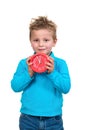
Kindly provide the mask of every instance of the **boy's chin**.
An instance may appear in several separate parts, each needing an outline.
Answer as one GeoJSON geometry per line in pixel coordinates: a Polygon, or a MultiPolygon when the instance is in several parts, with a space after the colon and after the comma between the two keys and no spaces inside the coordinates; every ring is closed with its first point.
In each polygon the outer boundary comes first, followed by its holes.
{"type": "Polygon", "coordinates": [[[44,51],[38,51],[35,53],[43,53],[48,54],[44,51]]]}
{"type": "Polygon", "coordinates": [[[51,52],[42,51],[38,51],[35,53],[43,53],[47,55],[51,54],[49,53],[51,52]]]}
{"type": "Polygon", "coordinates": [[[38,51],[40,52],[35,52],[38,53],[43,53],[47,55],[50,55],[51,52],[45,53],[47,52],[38,51]]]}

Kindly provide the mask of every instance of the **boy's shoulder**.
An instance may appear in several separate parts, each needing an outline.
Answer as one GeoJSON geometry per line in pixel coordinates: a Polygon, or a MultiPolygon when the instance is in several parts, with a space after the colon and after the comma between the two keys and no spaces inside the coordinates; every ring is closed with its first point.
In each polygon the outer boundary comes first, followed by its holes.
{"type": "Polygon", "coordinates": [[[27,58],[24,58],[20,59],[18,64],[22,64],[22,65],[26,64],[26,62],[27,58]]]}
{"type": "Polygon", "coordinates": [[[60,62],[66,62],[65,59],[59,57],[55,55],[54,54],[52,51],[52,56],[55,61],[60,62]]]}
{"type": "Polygon", "coordinates": [[[62,66],[65,65],[63,66],[67,65],[66,61],[64,59],[57,57],[55,57],[54,62],[55,60],[55,64],[59,66],[62,66]]]}
{"type": "Polygon", "coordinates": [[[61,61],[66,61],[64,59],[59,57],[55,56],[55,59],[61,61]]]}
{"type": "Polygon", "coordinates": [[[18,61],[21,62],[25,62],[27,58],[22,58],[18,61]]]}

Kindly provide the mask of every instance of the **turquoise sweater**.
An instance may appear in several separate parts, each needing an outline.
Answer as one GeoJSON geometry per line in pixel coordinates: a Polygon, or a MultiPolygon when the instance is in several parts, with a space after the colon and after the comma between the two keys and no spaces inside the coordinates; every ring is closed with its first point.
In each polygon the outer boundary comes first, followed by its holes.
{"type": "Polygon", "coordinates": [[[53,72],[52,72],[48,74],[47,72],[41,73],[36,73],[32,76],[34,77],[30,77],[28,70],[28,66],[26,63],[26,59],[22,59],[19,63],[16,72],[15,72],[11,81],[11,85],[12,89],[16,92],[21,92],[22,90],[21,103],[22,104],[21,107],[20,112],[23,113],[32,115],[37,116],[53,116],[62,114],[63,98],[63,94],[65,94],[69,92],[71,85],[69,73],[68,68],[66,62],[62,59],[58,58],[54,56],[53,51],[50,56],[54,59],[54,68],[53,72]]]}

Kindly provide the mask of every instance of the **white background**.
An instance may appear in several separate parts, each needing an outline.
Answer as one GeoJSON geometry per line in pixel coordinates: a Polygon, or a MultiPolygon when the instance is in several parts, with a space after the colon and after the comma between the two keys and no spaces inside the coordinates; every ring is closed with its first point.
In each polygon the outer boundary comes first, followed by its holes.
{"type": "Polygon", "coordinates": [[[58,26],[58,41],[56,46],[53,50],[56,56],[60,57],[66,60],[66,61],[68,65],[71,77],[72,85],[71,91],[66,95],[64,95],[64,99],[63,116],[65,130],[86,130],[87,128],[87,93],[86,89],[87,85],[87,58],[86,54],[87,48],[86,50],[87,38],[87,7],[86,0],[30,0],[32,1],[26,0],[3,0],[1,1],[0,2],[0,130],[19,130],[18,126],[19,122],[20,106],[20,101],[21,93],[16,93],[12,91],[10,84],[10,82],[18,64],[19,60],[28,56],[32,54],[32,50],[30,46],[28,35],[29,35],[28,29],[29,23],[32,17],[33,18],[42,15],[48,16],[48,18],[53,20],[58,26]]]}

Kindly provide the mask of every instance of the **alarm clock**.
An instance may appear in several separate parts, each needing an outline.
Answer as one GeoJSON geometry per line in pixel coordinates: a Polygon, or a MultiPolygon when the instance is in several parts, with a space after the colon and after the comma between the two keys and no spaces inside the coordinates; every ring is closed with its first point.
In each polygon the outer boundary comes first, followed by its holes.
{"type": "Polygon", "coordinates": [[[34,72],[41,73],[46,71],[46,62],[48,62],[48,55],[47,55],[44,53],[38,53],[34,54],[31,58],[30,61],[32,63],[31,68],[34,72]]]}

